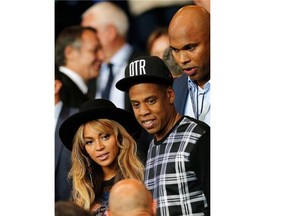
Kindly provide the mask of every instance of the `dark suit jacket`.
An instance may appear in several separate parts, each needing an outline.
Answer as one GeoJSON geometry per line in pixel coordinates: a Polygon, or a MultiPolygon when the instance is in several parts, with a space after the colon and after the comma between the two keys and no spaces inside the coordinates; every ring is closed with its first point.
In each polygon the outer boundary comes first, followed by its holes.
{"type": "Polygon", "coordinates": [[[175,93],[176,96],[174,104],[176,108],[177,111],[182,115],[184,115],[186,105],[187,101],[187,97],[189,96],[188,83],[188,76],[185,74],[182,75],[174,80],[173,86],[175,93]]]}
{"type": "Polygon", "coordinates": [[[60,94],[61,101],[62,101],[64,105],[66,105],[70,107],[74,107],[79,108],[81,104],[85,102],[90,99],[89,98],[88,95],[82,93],[82,92],[76,84],[66,75],[60,71],[61,75],[62,86],[60,94]]]}
{"type": "Polygon", "coordinates": [[[78,108],[70,108],[64,105],[61,110],[55,131],[55,201],[62,200],[68,200],[70,196],[71,190],[71,184],[69,183],[67,179],[67,175],[71,167],[71,152],[65,147],[60,139],[59,134],[59,129],[64,120],[68,118],[70,116],[78,111],[78,108]]]}

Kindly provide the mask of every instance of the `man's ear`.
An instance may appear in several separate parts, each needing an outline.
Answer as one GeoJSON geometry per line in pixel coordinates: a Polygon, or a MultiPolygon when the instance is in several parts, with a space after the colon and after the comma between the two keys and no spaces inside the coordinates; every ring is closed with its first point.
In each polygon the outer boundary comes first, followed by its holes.
{"type": "Polygon", "coordinates": [[[55,82],[55,91],[54,89],[55,93],[55,94],[59,94],[60,92],[60,90],[62,86],[62,82],[61,81],[56,79],[55,82]]]}
{"type": "Polygon", "coordinates": [[[116,27],[113,25],[109,25],[105,28],[107,28],[108,35],[106,36],[110,38],[109,39],[110,41],[114,41],[117,37],[118,32],[117,31],[116,27]]]}
{"type": "Polygon", "coordinates": [[[171,87],[173,86],[169,86],[167,90],[167,92],[169,96],[169,101],[172,105],[174,103],[175,99],[175,93],[173,88],[171,87]]]}
{"type": "Polygon", "coordinates": [[[72,60],[76,58],[77,57],[76,55],[78,54],[78,50],[75,48],[71,46],[66,46],[64,52],[66,61],[67,60],[72,60]]]}

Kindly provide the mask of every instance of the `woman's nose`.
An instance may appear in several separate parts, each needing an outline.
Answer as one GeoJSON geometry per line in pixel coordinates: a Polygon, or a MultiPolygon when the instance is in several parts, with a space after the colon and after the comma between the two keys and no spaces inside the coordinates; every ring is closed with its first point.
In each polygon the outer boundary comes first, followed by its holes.
{"type": "Polygon", "coordinates": [[[95,149],[96,151],[100,151],[104,149],[105,147],[101,141],[96,141],[95,144],[95,149]]]}

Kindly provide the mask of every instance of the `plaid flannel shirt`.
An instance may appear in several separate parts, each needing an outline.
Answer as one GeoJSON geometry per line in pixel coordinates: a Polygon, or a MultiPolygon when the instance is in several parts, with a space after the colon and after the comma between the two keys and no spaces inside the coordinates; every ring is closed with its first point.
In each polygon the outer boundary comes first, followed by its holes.
{"type": "Polygon", "coordinates": [[[210,201],[210,130],[209,126],[189,117],[185,116],[180,119],[167,136],[160,141],[152,140],[148,151],[145,174],[145,184],[152,193],[153,198],[157,200],[157,216],[182,215],[196,216],[204,215],[204,208],[208,209],[207,196],[210,201]],[[209,194],[204,195],[204,191],[209,194]]]}

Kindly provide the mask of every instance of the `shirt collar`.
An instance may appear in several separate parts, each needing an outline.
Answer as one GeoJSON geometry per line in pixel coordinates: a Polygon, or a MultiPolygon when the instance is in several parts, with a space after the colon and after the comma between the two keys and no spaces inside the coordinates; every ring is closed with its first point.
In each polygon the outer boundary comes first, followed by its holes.
{"type": "Polygon", "coordinates": [[[199,92],[200,91],[208,92],[210,89],[210,81],[206,82],[204,86],[204,89],[203,89],[197,85],[196,81],[192,80],[188,77],[188,85],[189,85],[194,89],[198,88],[199,92]]]}
{"type": "Polygon", "coordinates": [[[87,94],[88,92],[88,87],[81,76],[74,71],[64,66],[61,66],[60,65],[59,70],[70,78],[79,88],[82,92],[83,94],[87,94]]]}
{"type": "Polygon", "coordinates": [[[114,54],[110,61],[113,65],[117,65],[117,66],[125,63],[126,64],[127,64],[128,58],[129,57],[131,52],[132,52],[132,46],[127,43],[122,46],[122,47],[118,52],[114,54]]]}

